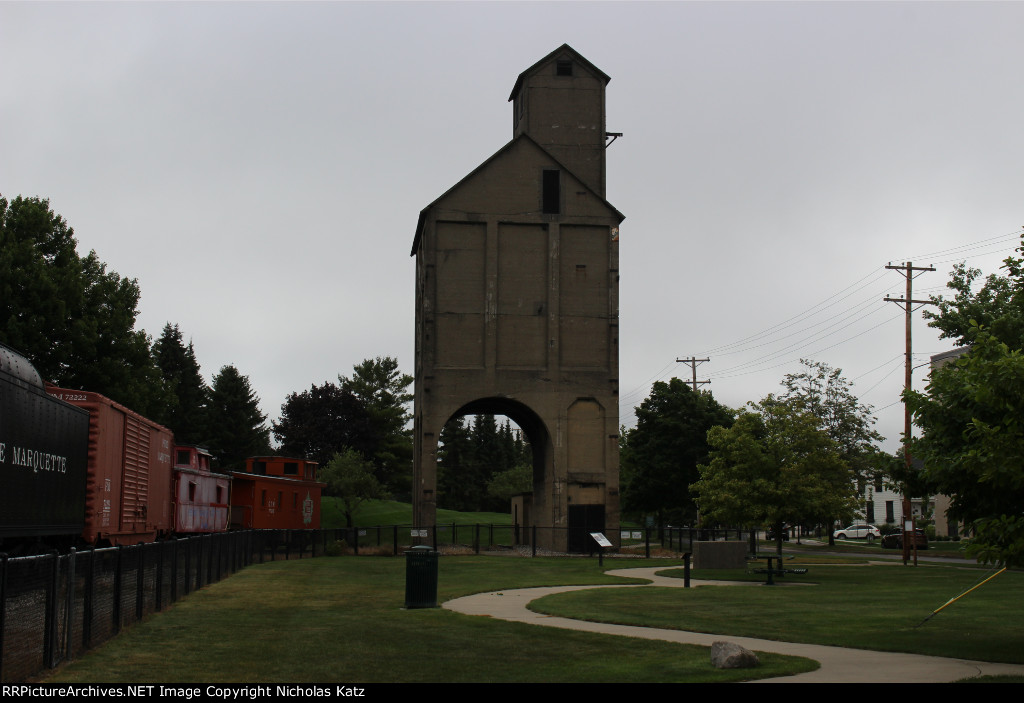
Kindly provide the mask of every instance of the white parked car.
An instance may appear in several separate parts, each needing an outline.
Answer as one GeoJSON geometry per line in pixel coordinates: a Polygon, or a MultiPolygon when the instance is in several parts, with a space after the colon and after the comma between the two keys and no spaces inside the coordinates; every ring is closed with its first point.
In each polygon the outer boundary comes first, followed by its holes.
{"type": "Polygon", "coordinates": [[[835,531],[832,536],[836,539],[864,539],[868,542],[872,542],[876,539],[880,539],[881,535],[880,531],[875,527],[871,525],[857,523],[835,531]]]}

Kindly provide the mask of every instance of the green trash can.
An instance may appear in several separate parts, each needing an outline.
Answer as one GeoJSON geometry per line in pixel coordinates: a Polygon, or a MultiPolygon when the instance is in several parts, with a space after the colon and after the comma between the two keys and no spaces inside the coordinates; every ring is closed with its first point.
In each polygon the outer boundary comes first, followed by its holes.
{"type": "Polygon", "coordinates": [[[406,586],[405,609],[437,607],[438,553],[429,546],[421,545],[416,546],[405,552],[406,558],[406,586]]]}

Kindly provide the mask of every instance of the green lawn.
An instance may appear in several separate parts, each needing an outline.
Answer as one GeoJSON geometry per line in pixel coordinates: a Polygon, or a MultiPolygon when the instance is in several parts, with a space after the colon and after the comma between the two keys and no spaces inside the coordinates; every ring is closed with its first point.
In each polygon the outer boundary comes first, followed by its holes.
{"type": "MultiPolygon", "coordinates": [[[[1024,606],[1019,595],[1024,585],[1024,573],[1008,571],[946,608],[922,625],[922,621],[934,610],[991,574],[988,569],[947,565],[922,565],[915,568],[896,564],[877,565],[820,563],[826,558],[796,556],[786,567],[806,565],[810,572],[803,576],[787,576],[779,582],[815,584],[810,586],[749,588],[703,587],[688,590],[654,588],[628,592],[609,589],[552,595],[531,605],[539,612],[591,620],[887,651],[898,651],[997,662],[1024,663],[1024,606]]],[[[694,571],[692,578],[764,580],[765,576],[747,575],[733,571],[694,571]]]]}
{"type": "MultiPolygon", "coordinates": [[[[355,514],[354,521],[357,527],[366,527],[399,525],[410,526],[412,522],[412,504],[388,500],[373,500],[361,504],[355,514]]],[[[466,513],[442,509],[437,509],[437,525],[464,524],[497,524],[506,525],[511,524],[511,516],[507,513],[466,513]]],[[[339,507],[337,498],[325,496],[321,499],[321,522],[324,529],[346,527],[344,515],[339,507]]]]}
{"type": "MultiPolygon", "coordinates": [[[[378,557],[339,557],[277,562],[248,567],[237,574],[194,593],[166,611],[150,617],[98,649],[52,675],[47,682],[570,682],[717,682],[783,675],[817,668],[815,661],[764,654],[757,670],[716,670],[711,666],[706,648],[553,629],[457,614],[441,609],[404,610],[405,559],[378,557]]],[[[476,592],[527,586],[629,582],[601,573],[596,559],[443,557],[439,564],[439,601],[476,592]]],[[[669,565],[673,562],[629,560],[619,566],[669,565]]]]}

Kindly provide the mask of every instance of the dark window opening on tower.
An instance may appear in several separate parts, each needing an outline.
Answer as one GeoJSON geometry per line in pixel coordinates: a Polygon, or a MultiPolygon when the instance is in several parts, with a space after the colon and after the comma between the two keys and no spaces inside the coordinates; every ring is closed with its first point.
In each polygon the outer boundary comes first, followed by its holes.
{"type": "Polygon", "coordinates": [[[560,171],[556,170],[544,170],[543,175],[542,210],[543,214],[560,214],[560,171]]]}
{"type": "Polygon", "coordinates": [[[573,66],[571,60],[558,60],[556,63],[556,76],[573,76],[573,66]]]}

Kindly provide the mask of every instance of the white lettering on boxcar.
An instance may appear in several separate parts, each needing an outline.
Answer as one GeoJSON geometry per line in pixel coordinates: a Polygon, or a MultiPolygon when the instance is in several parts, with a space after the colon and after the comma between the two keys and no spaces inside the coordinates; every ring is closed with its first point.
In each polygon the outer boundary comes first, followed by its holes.
{"type": "MultiPolygon", "coordinates": [[[[40,471],[66,473],[67,468],[66,457],[63,456],[17,446],[11,446],[11,465],[32,469],[34,474],[40,471]]],[[[0,449],[0,461],[3,460],[4,451],[0,449]]]]}

